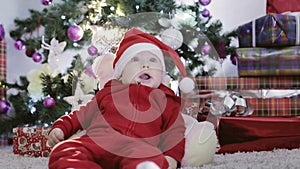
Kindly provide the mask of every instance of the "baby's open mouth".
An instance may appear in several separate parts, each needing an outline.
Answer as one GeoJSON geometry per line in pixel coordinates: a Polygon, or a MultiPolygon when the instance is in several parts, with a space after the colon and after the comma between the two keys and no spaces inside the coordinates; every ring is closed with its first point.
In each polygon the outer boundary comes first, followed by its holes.
{"type": "Polygon", "coordinates": [[[146,73],[143,74],[138,77],[143,80],[148,80],[152,77],[148,74],[146,73]]]}

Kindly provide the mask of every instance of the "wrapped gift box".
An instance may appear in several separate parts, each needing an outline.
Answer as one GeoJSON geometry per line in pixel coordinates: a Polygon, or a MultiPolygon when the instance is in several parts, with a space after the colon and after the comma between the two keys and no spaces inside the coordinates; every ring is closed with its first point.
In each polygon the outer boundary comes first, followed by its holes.
{"type": "Polygon", "coordinates": [[[267,13],[278,13],[291,12],[295,12],[300,11],[300,1],[298,0],[267,0],[267,13]]]}
{"type": "Polygon", "coordinates": [[[13,150],[14,154],[17,154],[27,156],[41,157],[45,157],[49,156],[51,149],[46,144],[47,140],[46,136],[50,130],[52,128],[46,127],[18,127],[13,129],[13,135],[14,133],[13,140],[13,150]]]}
{"type": "Polygon", "coordinates": [[[197,87],[200,90],[231,90],[235,91],[242,90],[250,90],[271,89],[300,89],[300,76],[289,76],[291,77],[286,76],[282,77],[276,76],[254,77],[213,77],[207,76],[205,77],[199,77],[195,79],[197,87]]]}
{"type": "Polygon", "coordinates": [[[287,149],[300,148],[300,135],[299,131],[300,125],[300,117],[289,117],[291,118],[283,117],[220,117],[217,129],[218,139],[219,139],[220,147],[218,153],[250,152],[253,151],[270,151],[276,148],[283,148],[287,149]]]}
{"type": "Polygon", "coordinates": [[[297,33],[297,26],[299,26],[298,21],[299,17],[294,16],[290,15],[277,14],[271,13],[273,14],[268,14],[259,18],[254,21],[249,22],[238,27],[237,31],[239,43],[239,47],[243,48],[246,47],[271,47],[288,46],[299,45],[297,33]]]}
{"type": "Polygon", "coordinates": [[[283,116],[289,117],[296,116],[300,116],[300,98],[246,98],[248,104],[249,104],[253,107],[254,111],[252,115],[250,116],[278,116],[276,117],[283,116]]]}
{"type": "Polygon", "coordinates": [[[7,146],[12,145],[12,134],[10,133],[4,133],[0,135],[0,147],[4,147],[7,146]]]}
{"type": "Polygon", "coordinates": [[[300,76],[286,76],[282,77],[278,76],[266,76],[264,77],[199,77],[195,79],[197,87],[200,91],[198,95],[193,96],[193,98],[198,98],[199,105],[199,109],[201,121],[206,119],[207,109],[203,108],[205,105],[205,101],[211,100],[221,102],[225,96],[231,93],[235,93],[240,95],[246,100],[247,104],[253,108],[253,112],[252,116],[300,116],[300,98],[295,96],[295,90],[298,90],[300,87],[300,76]],[[202,90],[211,92],[205,94],[201,93],[202,90]]]}
{"type": "MultiPolygon", "coordinates": [[[[291,117],[300,116],[300,98],[244,98],[246,101],[246,111],[251,111],[251,114],[245,113],[247,117],[291,117]]],[[[206,116],[207,116],[209,111],[204,108],[203,101],[202,103],[200,99],[200,114],[198,114],[198,120],[201,121],[205,120],[206,116]]],[[[220,103],[223,103],[223,98],[209,98],[211,99],[206,99],[209,100],[216,101],[220,103]]],[[[236,109],[232,112],[231,112],[229,116],[236,116],[237,109],[236,109]]],[[[241,115],[237,115],[238,116],[243,116],[243,114],[241,115]]]]}
{"type": "MultiPolygon", "coordinates": [[[[0,39],[0,80],[5,81],[6,81],[6,42],[3,38],[1,41],[0,39]]],[[[6,89],[4,88],[0,88],[0,97],[1,97],[0,99],[6,98],[6,89]]]]}
{"type": "Polygon", "coordinates": [[[300,46],[291,46],[293,47],[275,48],[241,48],[237,49],[238,59],[238,70],[239,76],[295,76],[300,75],[300,46]]]}

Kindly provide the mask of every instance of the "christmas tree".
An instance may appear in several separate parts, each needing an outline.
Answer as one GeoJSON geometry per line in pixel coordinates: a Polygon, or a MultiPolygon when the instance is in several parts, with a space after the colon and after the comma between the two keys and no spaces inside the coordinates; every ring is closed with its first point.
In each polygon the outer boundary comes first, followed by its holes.
{"type": "MultiPolygon", "coordinates": [[[[71,111],[74,106],[79,106],[79,102],[85,101],[97,91],[97,81],[95,77],[95,72],[91,71],[92,64],[94,60],[108,53],[114,53],[122,33],[131,27],[137,27],[157,37],[177,51],[184,61],[191,76],[212,76],[216,70],[214,64],[210,65],[213,61],[220,62],[229,55],[235,56],[235,48],[230,45],[232,40],[236,35],[235,31],[222,34],[222,24],[219,20],[212,22],[210,13],[206,6],[210,4],[210,0],[188,1],[180,0],[172,1],[156,0],[158,1],[144,0],[62,0],[58,2],[50,0],[40,0],[45,7],[42,11],[30,10],[30,16],[25,19],[15,19],[16,28],[10,31],[10,35],[15,41],[16,50],[24,51],[27,56],[32,58],[34,62],[42,63],[41,69],[30,71],[26,77],[20,77],[20,83],[10,84],[4,81],[0,84],[5,88],[17,90],[16,94],[9,95],[5,103],[6,110],[2,111],[0,133],[10,131],[13,127],[25,125],[48,125],[62,115],[71,111]],[[60,55],[65,55],[68,50],[73,52],[68,53],[71,63],[60,67],[58,62],[64,62],[60,55]]],[[[176,72],[169,68],[171,76],[176,76],[176,72]]]]}

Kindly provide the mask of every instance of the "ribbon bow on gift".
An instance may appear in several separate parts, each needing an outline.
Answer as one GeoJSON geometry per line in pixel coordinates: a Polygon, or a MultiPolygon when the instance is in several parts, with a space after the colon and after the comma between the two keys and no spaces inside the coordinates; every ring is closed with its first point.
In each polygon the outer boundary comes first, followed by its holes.
{"type": "Polygon", "coordinates": [[[210,107],[210,111],[213,115],[220,116],[247,116],[252,114],[253,113],[253,109],[252,105],[247,103],[247,102],[243,97],[236,94],[230,94],[232,95],[227,95],[223,98],[222,102],[216,101],[210,101],[206,102],[206,106],[210,107]]]}

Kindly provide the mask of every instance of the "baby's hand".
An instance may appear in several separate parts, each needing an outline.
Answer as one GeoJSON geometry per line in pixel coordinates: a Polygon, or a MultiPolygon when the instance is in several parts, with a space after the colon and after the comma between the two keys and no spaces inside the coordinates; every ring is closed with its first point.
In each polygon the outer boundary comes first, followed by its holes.
{"type": "Polygon", "coordinates": [[[177,167],[177,161],[173,158],[169,156],[165,156],[166,160],[167,160],[169,165],[168,169],[176,169],[177,167]]]}
{"type": "Polygon", "coordinates": [[[55,128],[49,133],[48,138],[47,144],[51,147],[52,147],[61,141],[65,140],[64,139],[64,135],[63,131],[59,128],[55,128]]]}

